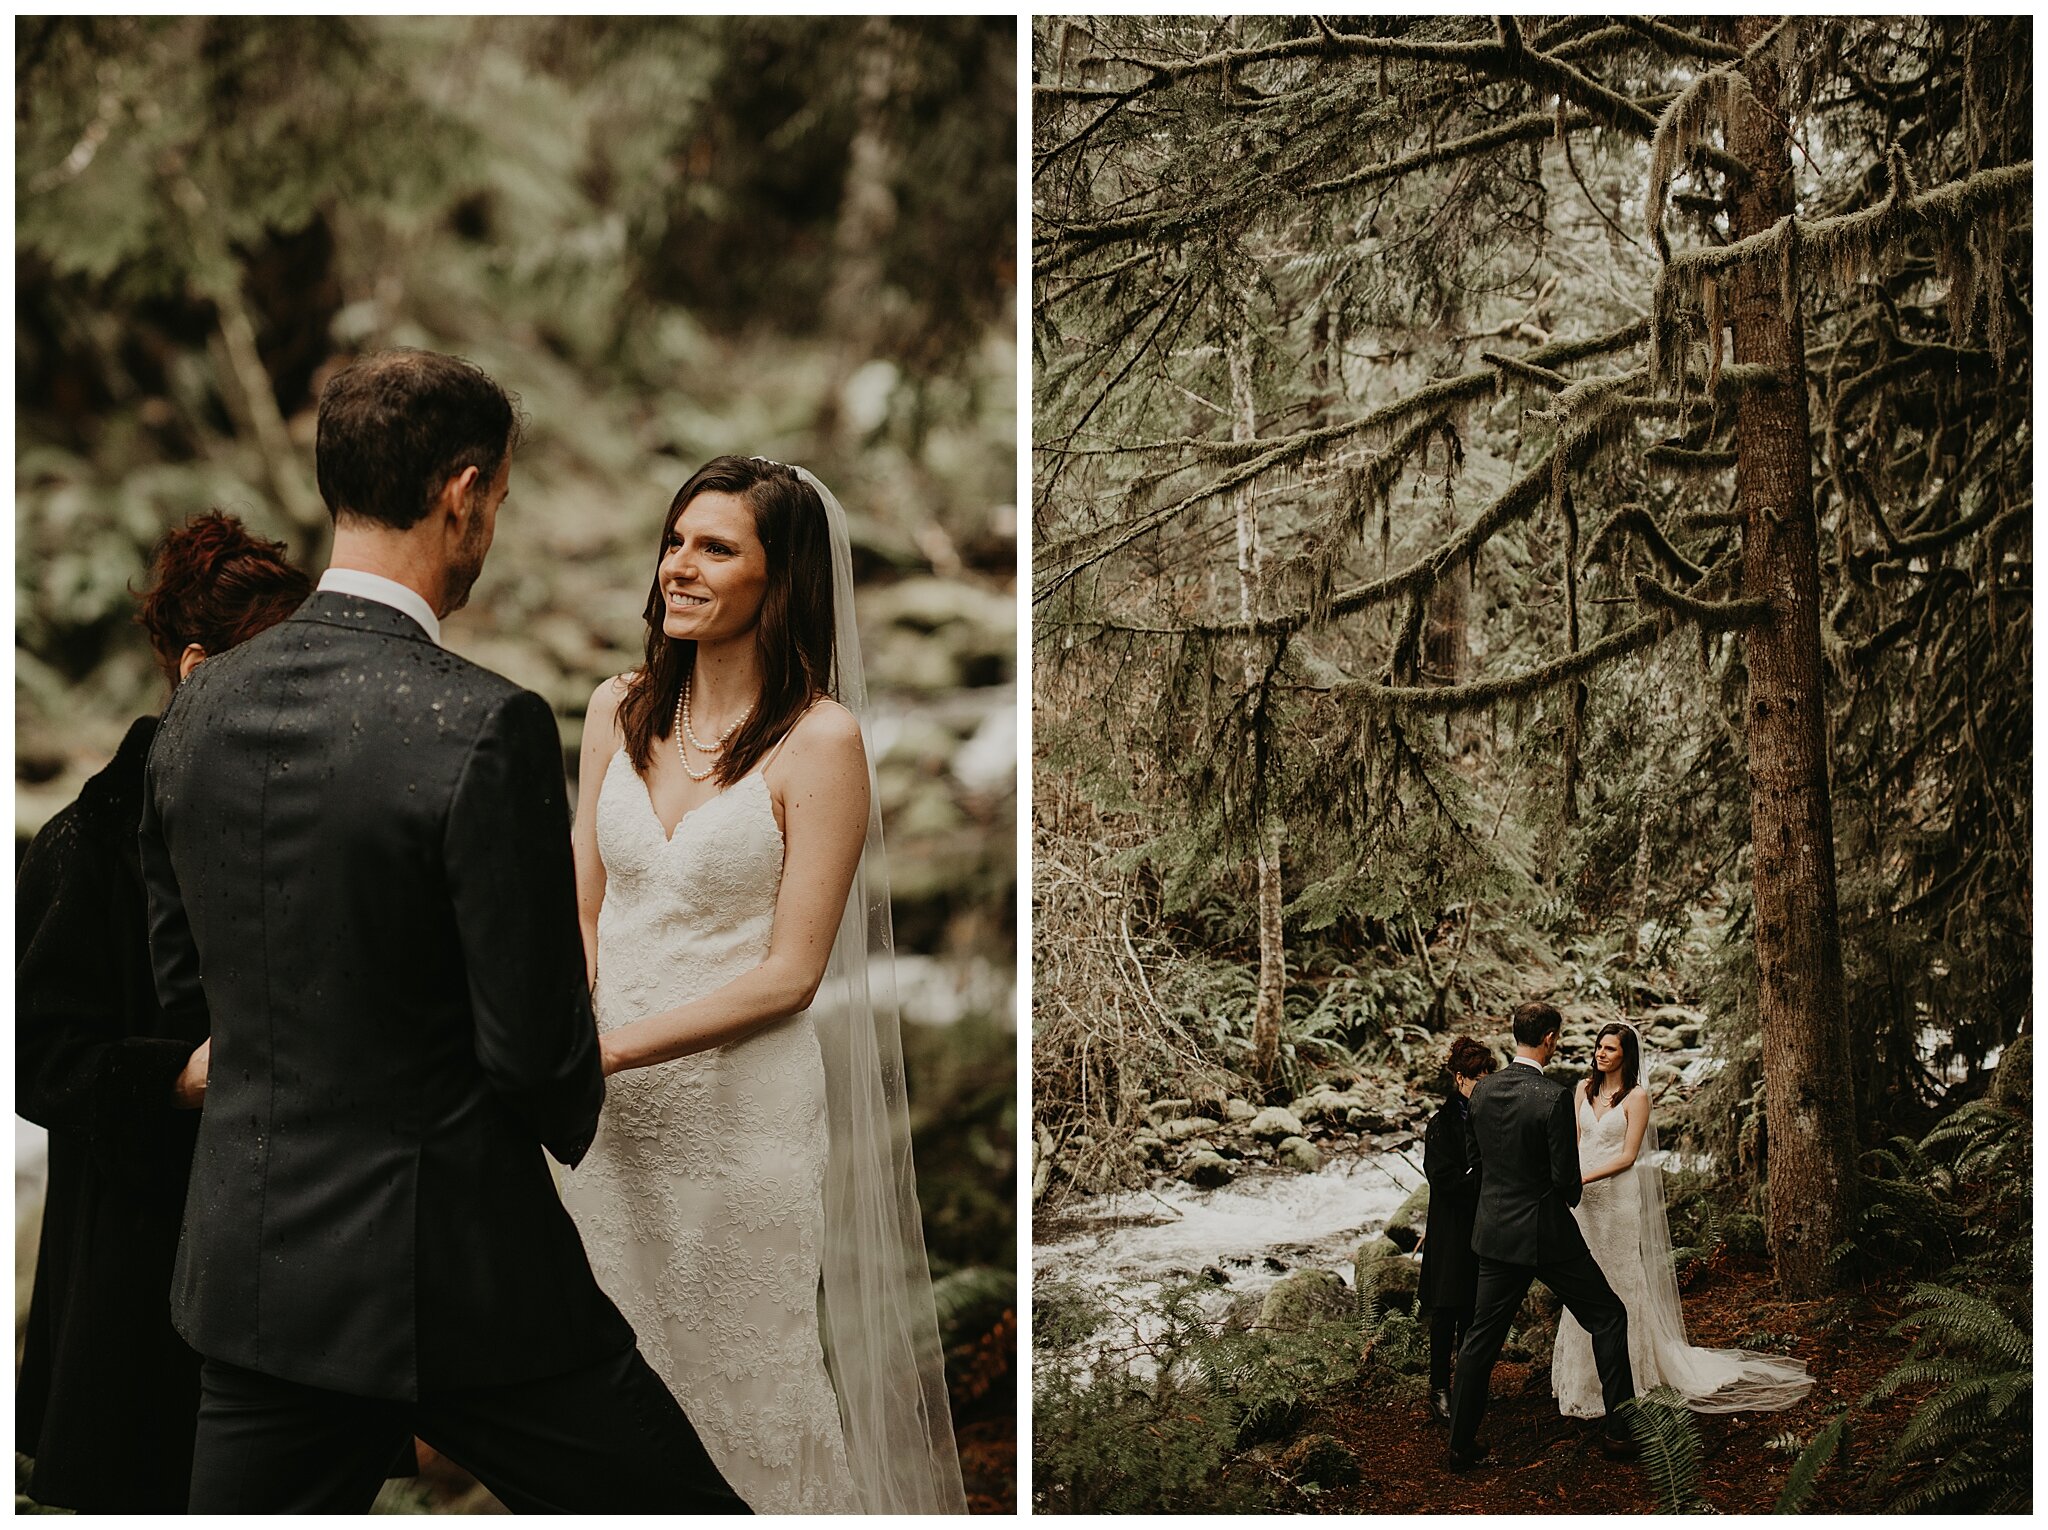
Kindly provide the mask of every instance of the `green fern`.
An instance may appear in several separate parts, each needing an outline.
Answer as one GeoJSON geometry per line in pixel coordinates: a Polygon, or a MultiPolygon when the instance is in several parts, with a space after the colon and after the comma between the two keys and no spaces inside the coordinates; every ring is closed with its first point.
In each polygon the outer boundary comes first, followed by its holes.
{"type": "Polygon", "coordinates": [[[1920,1384],[1937,1388],[1912,1413],[1872,1482],[1872,1495],[1914,1462],[1934,1462],[1933,1474],[1891,1501],[1892,1512],[1919,1512],[1936,1508],[1988,1512],[2017,1507],[2031,1499],[2032,1337],[2009,1313],[1985,1296],[1921,1282],[1910,1295],[1917,1308],[1889,1329],[1894,1335],[1917,1329],[1913,1353],[1877,1383],[1866,1403],[1920,1384]]]}
{"type": "Polygon", "coordinates": [[[1641,1465],[1659,1497],[1664,1513],[1698,1512],[1709,1507],[1701,1496],[1700,1437],[1696,1421],[1669,1386],[1661,1386],[1637,1400],[1627,1413],[1630,1427],[1642,1449],[1641,1465]]]}
{"type": "Polygon", "coordinates": [[[1803,1513],[1818,1485],[1819,1476],[1848,1436],[1852,1410],[1845,1409],[1803,1449],[1793,1464],[1785,1486],[1773,1511],[1780,1514],[1803,1513]]]}

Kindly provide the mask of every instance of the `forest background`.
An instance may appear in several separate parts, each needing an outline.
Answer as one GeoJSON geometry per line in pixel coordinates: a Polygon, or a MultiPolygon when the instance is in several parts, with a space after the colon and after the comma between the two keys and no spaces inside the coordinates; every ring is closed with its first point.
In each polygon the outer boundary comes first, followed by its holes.
{"type": "MultiPolygon", "coordinates": [[[[16,849],[110,757],[131,718],[160,709],[164,690],[131,614],[154,540],[193,513],[221,507],[323,568],[329,524],[311,476],[314,409],[323,380],[356,353],[407,344],[467,355],[518,395],[529,422],[512,500],[472,603],[446,625],[449,646],[547,696],[557,711],[572,785],[583,707],[598,680],[639,662],[644,598],[669,497],[702,460],[729,451],[807,464],[849,507],[893,886],[915,1155],[971,1502],[988,1511],[1014,1504],[1015,344],[1015,27],[1002,19],[51,18],[16,21],[16,849]]],[[[17,1138],[17,1331],[25,1309],[40,1197],[35,1145],[17,1138]]],[[[433,1464],[387,1508],[474,1509],[483,1492],[433,1464]]]]}
{"type": "MultiPolygon", "coordinates": [[[[1317,1172],[1329,1157],[1398,1150],[1440,1094],[1448,1038],[1469,1031],[1502,1051],[1513,1005],[1548,996],[1567,1013],[1567,1057],[1610,1018],[1644,1029],[1686,1289],[1695,1331],[1800,1356],[1824,1383],[1768,1431],[1663,1410],[1640,1505],[2017,1508],[2031,1503],[2031,43],[2027,19],[1109,17],[1034,22],[1034,1195],[1041,1243],[1115,1191],[1317,1172]]],[[[1133,1320],[1070,1283],[1036,1292],[1035,1498],[1044,1510],[1258,1507],[1558,1509],[1575,1451],[1468,1491],[1442,1476],[1421,1405],[1423,1343],[1399,1291],[1401,1249],[1374,1233],[1341,1288],[1307,1270],[1295,1305],[1167,1291],[1133,1320]]],[[[1518,1333],[1536,1453],[1559,1441],[1543,1375],[1552,1315],[1536,1305],[1518,1333]]]]}

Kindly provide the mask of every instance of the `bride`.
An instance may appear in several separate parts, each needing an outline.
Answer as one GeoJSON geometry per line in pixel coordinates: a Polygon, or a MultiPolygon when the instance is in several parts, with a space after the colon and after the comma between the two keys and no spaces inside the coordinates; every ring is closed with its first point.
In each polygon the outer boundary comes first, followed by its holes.
{"type": "MultiPolygon", "coordinates": [[[[1813,1383],[1800,1362],[1742,1351],[1699,1348],[1687,1344],[1674,1270],[1649,1095],[1639,1082],[1642,1051],[1636,1031],[1625,1023],[1609,1023],[1597,1035],[1591,1077],[1573,1092],[1584,1193],[1574,1213],[1596,1262],[1627,1309],[1629,1356],[1638,1397],[1661,1385],[1671,1385],[1689,1409],[1699,1412],[1772,1411],[1794,1405],[1813,1383]]],[[[1567,1311],[1560,1313],[1552,1364],[1553,1390],[1563,1415],[1599,1419],[1606,1411],[1588,1333],[1567,1311]]]]}
{"type": "Polygon", "coordinates": [[[645,664],[598,687],[587,714],[574,833],[579,901],[608,1087],[596,1140],[562,1190],[601,1285],[633,1326],[642,1352],[678,1398],[726,1478],[756,1512],[959,1512],[965,1510],[910,1162],[878,806],[859,714],[866,700],[852,607],[851,559],[843,509],[808,471],[759,458],[718,457],[690,477],[670,504],[648,604],[645,664]]]}

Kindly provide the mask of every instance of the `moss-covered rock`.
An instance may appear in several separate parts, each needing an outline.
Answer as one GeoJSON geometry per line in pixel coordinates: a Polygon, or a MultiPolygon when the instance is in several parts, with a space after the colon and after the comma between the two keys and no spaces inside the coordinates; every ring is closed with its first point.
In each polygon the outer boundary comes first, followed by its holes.
{"type": "Polygon", "coordinates": [[[1300,1119],[1287,1109],[1273,1105],[1258,1112],[1250,1123],[1248,1130],[1252,1136],[1275,1141],[1286,1138],[1303,1136],[1304,1128],[1300,1119]]]}
{"type": "Polygon", "coordinates": [[[1361,1245],[1354,1258],[1354,1286],[1360,1301],[1369,1302],[1375,1312],[1394,1310],[1413,1311],[1419,1291],[1420,1267],[1390,1239],[1382,1235],[1361,1245]]]}
{"type": "Polygon", "coordinates": [[[1319,1270],[1302,1270],[1285,1276],[1267,1292],[1260,1308],[1259,1318],[1260,1326],[1299,1329],[1323,1320],[1349,1317],[1355,1314],[1356,1304],[1352,1292],[1334,1272],[1319,1270]]]}
{"type": "Polygon", "coordinates": [[[1275,1161],[1281,1165],[1305,1172],[1316,1172],[1322,1165],[1322,1157],[1318,1150],[1304,1138],[1297,1136],[1282,1139],[1275,1147],[1275,1161]]]}
{"type": "Polygon", "coordinates": [[[1429,1188],[1426,1181],[1415,1189],[1395,1212],[1385,1228],[1385,1236],[1404,1253],[1412,1253],[1420,1242],[1426,1227],[1429,1199],[1429,1188]]]}
{"type": "Polygon", "coordinates": [[[1321,1433],[1306,1435],[1289,1446],[1279,1459],[1279,1468],[1298,1485],[1309,1484],[1329,1488],[1356,1484],[1360,1479],[1360,1469],[1350,1449],[1333,1436],[1321,1433]]]}

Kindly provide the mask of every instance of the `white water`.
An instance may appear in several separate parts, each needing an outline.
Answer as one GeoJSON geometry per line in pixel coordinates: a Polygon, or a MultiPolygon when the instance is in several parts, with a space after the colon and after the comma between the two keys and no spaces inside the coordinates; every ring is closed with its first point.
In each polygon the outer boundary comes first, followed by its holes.
{"type": "Polygon", "coordinates": [[[1217,1306],[1242,1293],[1261,1293],[1294,1269],[1334,1270],[1350,1285],[1352,1257],[1359,1243],[1378,1233],[1422,1178],[1415,1164],[1397,1152],[1381,1152],[1338,1158],[1314,1174],[1264,1172],[1209,1191],[1170,1181],[1153,1190],[1098,1196],[1078,1205],[1045,1239],[1033,1239],[1034,1280],[1072,1282],[1103,1298],[1150,1296],[1159,1287],[1199,1277],[1206,1266],[1221,1269],[1229,1278],[1214,1294],[1217,1306]]]}

